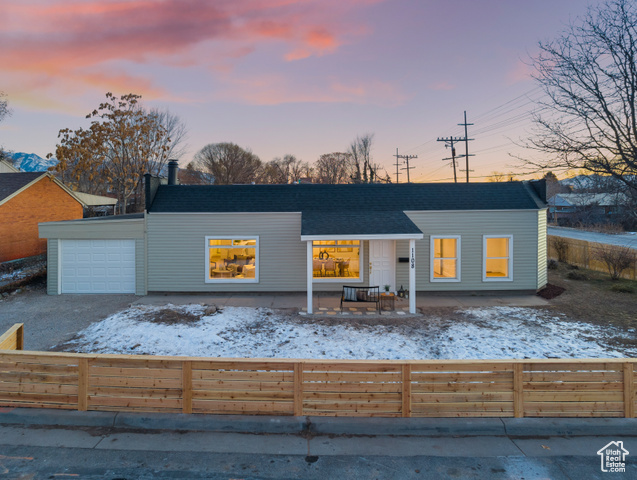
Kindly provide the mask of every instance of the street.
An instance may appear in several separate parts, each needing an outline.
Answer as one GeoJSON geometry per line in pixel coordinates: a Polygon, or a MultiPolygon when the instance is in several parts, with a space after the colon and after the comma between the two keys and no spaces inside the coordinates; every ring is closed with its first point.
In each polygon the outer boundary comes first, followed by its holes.
{"type": "Polygon", "coordinates": [[[0,478],[15,479],[37,478],[128,479],[316,479],[526,479],[637,479],[637,463],[630,453],[626,456],[626,473],[602,473],[597,452],[611,442],[620,442],[628,452],[637,452],[637,422],[633,419],[376,419],[157,415],[96,412],[69,412],[29,409],[1,409],[0,414],[0,478]]]}

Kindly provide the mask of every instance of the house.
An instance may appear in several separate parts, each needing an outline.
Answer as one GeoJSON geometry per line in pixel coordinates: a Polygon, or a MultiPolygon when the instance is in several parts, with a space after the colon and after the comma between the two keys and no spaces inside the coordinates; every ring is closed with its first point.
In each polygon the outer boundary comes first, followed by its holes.
{"type": "Polygon", "coordinates": [[[46,242],[38,237],[38,222],[58,221],[83,218],[83,204],[74,196],[70,190],[49,173],[43,172],[32,172],[30,173],[0,173],[0,228],[2,232],[0,236],[0,262],[35,256],[46,253],[46,242]]]}
{"type": "MultiPolygon", "coordinates": [[[[340,291],[343,285],[389,285],[394,292],[402,285],[410,291],[453,292],[504,291],[535,292],[546,285],[546,211],[544,182],[471,183],[467,184],[253,185],[176,185],[169,175],[168,185],[160,185],[159,179],[146,176],[147,211],[143,214],[40,224],[40,236],[49,240],[48,294],[130,292],[142,295],[151,292],[308,292],[308,312],[312,312],[313,291],[340,291]]],[[[410,309],[415,312],[415,295],[410,295],[410,309]]]]}
{"type": "Polygon", "coordinates": [[[10,160],[6,159],[2,159],[1,161],[0,159],[0,173],[16,173],[20,172],[20,170],[13,166],[12,162],[10,160]]]}
{"type": "Polygon", "coordinates": [[[585,220],[591,222],[595,222],[613,219],[623,212],[628,200],[625,194],[621,193],[561,193],[552,196],[548,201],[548,212],[550,221],[562,223],[569,223],[574,221],[585,220]]]}

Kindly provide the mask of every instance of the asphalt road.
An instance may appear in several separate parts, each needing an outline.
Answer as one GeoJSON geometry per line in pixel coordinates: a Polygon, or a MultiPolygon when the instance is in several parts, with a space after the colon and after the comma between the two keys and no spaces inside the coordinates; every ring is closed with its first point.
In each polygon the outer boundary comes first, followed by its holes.
{"type": "Polygon", "coordinates": [[[578,229],[562,227],[548,227],[547,231],[548,235],[558,236],[591,242],[630,247],[637,250],[637,233],[633,234],[628,233],[624,234],[607,234],[580,230],[578,229]]]}

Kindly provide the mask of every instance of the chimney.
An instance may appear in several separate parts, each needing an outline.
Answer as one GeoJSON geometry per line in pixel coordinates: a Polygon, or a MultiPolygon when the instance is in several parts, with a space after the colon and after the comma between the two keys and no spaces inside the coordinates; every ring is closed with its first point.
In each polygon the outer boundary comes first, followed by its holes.
{"type": "Polygon", "coordinates": [[[178,161],[174,160],[170,160],[168,163],[168,185],[177,185],[178,183],[177,176],[178,178],[178,161]]]}

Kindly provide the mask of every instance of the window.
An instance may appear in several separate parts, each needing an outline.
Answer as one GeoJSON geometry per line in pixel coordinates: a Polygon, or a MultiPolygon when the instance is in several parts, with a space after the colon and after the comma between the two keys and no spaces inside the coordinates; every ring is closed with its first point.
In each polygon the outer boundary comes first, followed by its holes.
{"type": "Polygon", "coordinates": [[[483,281],[508,281],[512,280],[512,262],[511,264],[513,238],[510,236],[483,236],[483,256],[484,260],[483,271],[483,281]]]}
{"type": "Polygon", "coordinates": [[[432,282],[456,282],[460,281],[460,236],[455,236],[439,237],[431,236],[431,253],[430,257],[431,271],[431,276],[430,278],[432,282]]]}
{"type": "Polygon", "coordinates": [[[254,283],[258,282],[258,258],[259,252],[258,243],[258,237],[206,237],[206,257],[207,261],[206,278],[206,283],[239,282],[254,283]]]}
{"type": "Polygon", "coordinates": [[[313,241],[313,278],[319,281],[325,281],[327,282],[337,280],[341,281],[345,279],[354,280],[361,280],[361,270],[360,266],[361,252],[361,242],[357,240],[333,240],[329,241],[313,241]]]}

